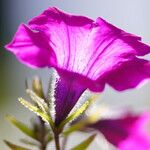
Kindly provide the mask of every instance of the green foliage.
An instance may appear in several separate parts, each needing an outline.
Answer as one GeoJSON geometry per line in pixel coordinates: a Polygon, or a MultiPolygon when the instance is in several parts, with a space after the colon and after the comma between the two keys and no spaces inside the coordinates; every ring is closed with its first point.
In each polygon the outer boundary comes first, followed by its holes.
{"type": "Polygon", "coordinates": [[[82,142],[78,145],[71,149],[72,150],[86,150],[91,143],[94,139],[96,136],[96,134],[95,134],[91,136],[84,141],[82,142]]]}
{"type": "Polygon", "coordinates": [[[63,135],[66,136],[67,136],[76,131],[81,130],[85,125],[86,127],[87,122],[85,121],[79,121],[81,122],[77,122],[77,123],[72,125],[63,132],[63,135]]]}
{"type": "Polygon", "coordinates": [[[20,103],[30,110],[31,111],[38,115],[39,116],[46,122],[51,125],[52,128],[54,125],[53,121],[50,115],[49,117],[49,113],[48,115],[47,113],[42,111],[41,109],[36,106],[33,105],[27,101],[22,98],[19,98],[20,103]]]}
{"type": "Polygon", "coordinates": [[[47,139],[49,143],[51,141],[53,140],[53,136],[49,134],[48,135],[47,139]]]}
{"type": "Polygon", "coordinates": [[[49,109],[47,103],[45,103],[44,99],[41,98],[35,93],[31,90],[29,89],[26,90],[27,93],[30,97],[38,106],[43,112],[48,113],[49,113],[49,109]]]}
{"type": "Polygon", "coordinates": [[[73,113],[63,121],[60,125],[60,127],[62,127],[69,122],[77,118],[84,113],[93,101],[96,101],[94,100],[98,97],[94,95],[92,96],[91,96],[86,100],[84,104],[73,113]]]}
{"type": "MultiPolygon", "coordinates": [[[[32,141],[25,139],[21,139],[20,141],[28,146],[35,146],[38,148],[42,147],[46,148],[47,144],[53,140],[54,140],[57,146],[55,147],[59,147],[59,139],[57,139],[56,136],[59,138],[59,137],[63,137],[66,139],[73,132],[77,131],[81,131],[86,126],[93,122],[97,121],[97,114],[92,115],[87,117],[85,114],[85,112],[97,98],[97,95],[93,95],[89,97],[88,98],[83,104],[82,106],[72,113],[63,121],[57,126],[55,124],[51,115],[53,113],[54,105],[54,96],[55,80],[51,79],[51,83],[49,89],[49,98],[46,99],[42,88],[42,83],[40,79],[35,77],[32,83],[32,90],[28,89],[28,83],[26,91],[30,98],[33,102],[33,104],[29,102],[22,98],[19,98],[20,103],[38,116],[38,120],[33,122],[32,124],[32,128],[30,128],[26,125],[23,123],[19,121],[14,117],[10,115],[6,116],[7,120],[17,127],[20,130],[25,134],[34,139],[36,139],[32,141]],[[68,123],[70,123],[70,125],[63,133],[64,126],[68,123]],[[84,116],[84,120],[79,119],[79,118],[82,114],[84,116]],[[49,124],[50,126],[48,129],[45,123],[45,122],[49,124]],[[76,121],[71,123],[73,120],[77,119],[76,121]]],[[[96,134],[94,134],[78,145],[71,149],[74,150],[85,150],[95,138],[96,134]]],[[[5,140],[6,141],[4,141],[9,148],[13,150],[30,150],[27,148],[25,148],[5,140]]]]}
{"type": "Polygon", "coordinates": [[[6,140],[4,140],[5,144],[12,150],[32,150],[27,148],[20,146],[19,146],[10,142],[6,140]]]}
{"type": "Polygon", "coordinates": [[[23,123],[19,121],[14,117],[10,115],[7,115],[6,118],[8,121],[14,125],[21,131],[25,134],[34,139],[36,139],[36,136],[33,130],[28,127],[28,126],[23,123]]]}
{"type": "Polygon", "coordinates": [[[39,143],[38,142],[34,142],[27,139],[20,139],[20,142],[30,146],[34,146],[39,147],[39,143]]]}
{"type": "Polygon", "coordinates": [[[44,92],[43,91],[42,84],[41,80],[37,77],[36,76],[33,80],[32,84],[32,88],[33,90],[36,94],[37,95],[42,98],[45,99],[44,92]]]}

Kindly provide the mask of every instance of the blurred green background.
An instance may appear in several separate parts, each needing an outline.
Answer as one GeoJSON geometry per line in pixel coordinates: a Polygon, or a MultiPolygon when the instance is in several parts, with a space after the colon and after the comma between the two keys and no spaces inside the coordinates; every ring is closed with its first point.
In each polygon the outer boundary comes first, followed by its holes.
{"type": "MultiPolygon", "coordinates": [[[[1,0],[0,3],[0,150],[7,150],[8,148],[3,144],[2,139],[8,139],[14,141],[18,141],[19,137],[24,137],[20,132],[5,121],[4,116],[7,114],[12,114],[24,122],[29,123],[29,119],[32,114],[27,110],[21,106],[16,98],[21,96],[26,97],[25,93],[25,89],[24,82],[26,78],[31,80],[33,76],[37,75],[41,76],[41,77],[44,82],[44,88],[46,89],[50,73],[49,69],[33,70],[29,68],[18,62],[14,56],[4,49],[4,45],[9,42],[10,42],[20,23],[24,22],[25,24],[30,19],[35,16],[39,14],[45,9],[51,6],[55,6],[68,12],[76,14],[85,15],[95,19],[100,16],[115,25],[127,31],[138,35],[143,37],[143,41],[150,44],[150,0],[127,0],[123,1],[119,0],[12,0],[1,0]]],[[[102,95],[101,99],[99,103],[102,105],[107,105],[113,108],[129,108],[135,111],[141,111],[150,109],[150,82],[139,89],[127,91],[120,93],[113,90],[107,86],[105,91],[102,95]]],[[[90,149],[99,150],[97,144],[93,144],[90,149]]],[[[80,137],[76,135],[74,136],[80,137]]]]}

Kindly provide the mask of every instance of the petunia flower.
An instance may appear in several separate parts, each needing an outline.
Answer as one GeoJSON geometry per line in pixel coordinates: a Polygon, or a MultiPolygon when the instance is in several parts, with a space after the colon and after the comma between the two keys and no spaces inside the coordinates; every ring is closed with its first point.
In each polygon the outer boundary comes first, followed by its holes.
{"type": "Polygon", "coordinates": [[[113,119],[109,119],[101,120],[94,124],[89,127],[91,127],[100,131],[110,143],[117,147],[118,150],[149,150],[150,148],[150,112],[145,112],[144,114],[138,115],[128,114],[119,118],[113,119]]]}
{"type": "Polygon", "coordinates": [[[81,95],[87,88],[95,92],[103,92],[106,83],[119,91],[136,87],[145,81],[145,80],[150,78],[150,65],[149,61],[138,57],[143,56],[150,52],[150,46],[147,45],[141,42],[141,38],[126,32],[112,25],[101,18],[99,18],[95,21],[86,17],[67,14],[56,8],[49,8],[38,16],[32,19],[27,25],[23,24],[20,25],[11,43],[6,46],[7,49],[15,54],[18,59],[23,63],[33,68],[50,67],[54,67],[57,71],[60,77],[55,91],[56,115],[56,122],[58,123],[65,118],[74,106],[81,95]]]}

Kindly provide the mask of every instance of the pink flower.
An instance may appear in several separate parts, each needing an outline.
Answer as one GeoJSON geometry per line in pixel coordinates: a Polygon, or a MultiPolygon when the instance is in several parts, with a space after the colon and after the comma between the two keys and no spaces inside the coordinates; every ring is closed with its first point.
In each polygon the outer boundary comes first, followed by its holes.
{"type": "Polygon", "coordinates": [[[56,118],[57,122],[65,118],[76,103],[81,94],[88,88],[92,91],[100,92],[104,90],[105,84],[108,84],[117,90],[121,91],[127,89],[134,88],[150,77],[150,66],[149,61],[137,57],[148,54],[150,51],[150,47],[141,42],[141,38],[128,33],[112,25],[100,18],[95,21],[83,16],[76,16],[64,13],[56,8],[49,8],[40,15],[32,19],[27,25],[21,24],[11,43],[6,46],[7,49],[15,54],[18,59],[25,64],[32,67],[54,67],[57,71],[60,77],[60,79],[57,85],[55,96],[56,100],[56,118]]]}
{"type": "Polygon", "coordinates": [[[146,112],[139,116],[137,116],[130,114],[124,116],[116,119],[111,119],[101,120],[96,123],[96,124],[90,126],[98,130],[104,135],[107,140],[118,148],[118,150],[149,150],[150,148],[150,112],[146,112]]]}

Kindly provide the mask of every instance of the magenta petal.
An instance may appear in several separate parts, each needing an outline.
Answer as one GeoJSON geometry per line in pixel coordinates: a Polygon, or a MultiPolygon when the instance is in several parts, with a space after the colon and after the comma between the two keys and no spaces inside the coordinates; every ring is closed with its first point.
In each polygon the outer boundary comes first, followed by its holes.
{"type": "Polygon", "coordinates": [[[60,69],[65,70],[72,72],[78,73],[82,75],[83,70],[86,65],[88,60],[84,58],[87,50],[85,47],[86,46],[88,41],[88,37],[91,31],[93,24],[94,21],[85,17],[81,16],[75,16],[67,14],[55,8],[49,8],[49,9],[45,11],[39,16],[35,18],[29,22],[30,27],[38,31],[41,31],[45,33],[45,34],[49,39],[49,43],[50,45],[53,49],[57,58],[57,62],[56,67],[60,69]]]}
{"type": "MultiPolygon", "coordinates": [[[[85,63],[87,60],[87,64],[85,68],[83,73],[88,77],[93,80],[98,80],[98,78],[100,82],[96,82],[100,84],[103,83],[107,83],[107,81],[102,79],[106,76],[111,72],[113,72],[117,69],[121,68],[121,66],[125,63],[129,61],[134,61],[136,55],[139,56],[144,55],[150,52],[150,48],[149,46],[144,44],[139,41],[141,39],[138,37],[136,37],[117,28],[111,25],[102,19],[99,18],[97,21],[97,27],[92,29],[93,33],[91,35],[90,44],[88,48],[90,50],[86,53],[86,57],[85,63]]],[[[90,89],[95,91],[101,91],[95,87],[95,89],[90,89]]],[[[116,83],[119,84],[121,83],[116,83]]]]}
{"type": "MultiPolygon", "coordinates": [[[[29,28],[23,25],[19,29],[15,36],[13,41],[6,47],[11,51],[22,61],[27,64],[35,67],[39,67],[52,66],[61,72],[68,72],[74,74],[78,74],[78,76],[75,76],[76,80],[80,81],[83,76],[85,79],[83,83],[86,87],[93,91],[97,91],[101,92],[104,88],[105,84],[108,83],[118,90],[122,90],[135,87],[142,82],[150,76],[142,74],[143,79],[136,81],[136,83],[132,83],[132,86],[128,83],[125,85],[117,79],[115,85],[108,79],[115,78],[107,75],[115,74],[117,72],[116,78],[120,76],[118,70],[124,70],[127,75],[128,70],[122,67],[129,63],[135,63],[136,56],[142,56],[148,54],[150,51],[150,46],[147,45],[141,42],[141,38],[126,32],[110,24],[104,20],[99,17],[96,22],[88,18],[81,16],[76,16],[64,13],[56,8],[49,8],[40,15],[36,17],[29,22],[29,28]],[[121,89],[117,88],[121,86],[121,89]],[[108,82],[106,79],[107,76],[108,82]]],[[[134,78],[135,73],[128,75],[134,78]]]]}
{"type": "Polygon", "coordinates": [[[124,117],[115,119],[111,119],[101,120],[99,121],[95,124],[94,124],[90,126],[98,130],[102,133],[103,133],[103,134],[109,142],[116,146],[118,146],[120,142],[121,142],[127,138],[128,138],[129,134],[129,130],[134,124],[138,119],[138,117],[136,116],[126,116],[124,117]]]}
{"type": "Polygon", "coordinates": [[[104,135],[107,140],[118,148],[118,150],[149,150],[150,146],[150,136],[149,131],[150,117],[150,113],[148,112],[145,113],[139,116],[128,115],[115,119],[111,119],[101,120],[95,124],[90,126],[98,130],[104,135]]]}
{"type": "MultiPolygon", "coordinates": [[[[49,66],[52,60],[51,59],[51,56],[53,56],[53,53],[51,49],[48,44],[48,42],[46,38],[42,33],[32,30],[28,27],[26,25],[22,24],[18,29],[17,33],[15,34],[14,38],[10,44],[6,45],[6,48],[10,51],[14,53],[20,61],[28,65],[28,66],[37,67],[44,67],[49,66]]],[[[52,58],[53,59],[55,59],[55,57],[52,58]]]]}
{"type": "MultiPolygon", "coordinates": [[[[107,81],[103,80],[107,74],[114,71],[122,66],[126,62],[134,60],[134,57],[139,56],[147,55],[150,51],[150,47],[144,43],[140,42],[141,38],[134,35],[128,33],[110,24],[104,20],[100,18],[95,22],[88,18],[81,16],[76,16],[64,13],[56,8],[50,8],[45,11],[40,16],[36,17],[29,22],[30,27],[35,30],[43,32],[49,39],[49,43],[53,50],[55,54],[57,60],[57,64],[55,64],[55,68],[59,69],[60,72],[65,70],[66,71],[81,75],[77,77],[83,76],[89,79],[85,84],[90,90],[95,91],[102,91],[104,86],[107,81]],[[98,79],[101,82],[97,82],[98,79]]],[[[126,86],[127,90],[129,88],[126,86]]],[[[137,86],[137,84],[134,85],[137,86]]]]}
{"type": "Polygon", "coordinates": [[[141,85],[145,80],[150,78],[150,62],[142,59],[137,59],[137,58],[125,63],[119,68],[115,71],[109,74],[106,80],[107,80],[108,84],[117,90],[120,91],[127,89],[136,87],[137,85],[141,85]]]}

